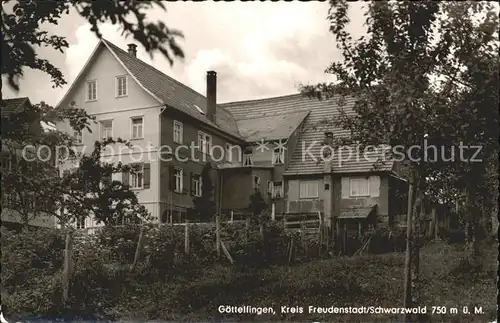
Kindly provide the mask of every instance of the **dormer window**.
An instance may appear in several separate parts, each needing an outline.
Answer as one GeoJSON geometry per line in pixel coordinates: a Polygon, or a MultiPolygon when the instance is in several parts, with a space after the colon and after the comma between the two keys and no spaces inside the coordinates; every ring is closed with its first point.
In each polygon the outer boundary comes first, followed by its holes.
{"type": "Polygon", "coordinates": [[[124,76],[117,76],[116,79],[116,97],[122,97],[127,96],[128,91],[127,84],[127,77],[126,75],[124,76]]]}
{"type": "Polygon", "coordinates": [[[252,155],[252,151],[251,147],[244,149],[242,156],[243,154],[243,166],[252,166],[253,164],[252,155]]]}

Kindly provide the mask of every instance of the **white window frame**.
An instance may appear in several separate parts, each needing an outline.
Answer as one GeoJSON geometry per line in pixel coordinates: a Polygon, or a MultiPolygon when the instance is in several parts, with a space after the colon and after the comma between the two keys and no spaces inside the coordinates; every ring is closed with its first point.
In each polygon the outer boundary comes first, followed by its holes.
{"type": "Polygon", "coordinates": [[[73,137],[74,136],[76,140],[75,141],[76,145],[82,145],[83,143],[83,131],[76,131],[76,129],[73,133],[73,137]]]}
{"type": "Polygon", "coordinates": [[[275,181],[273,182],[272,183],[272,198],[283,198],[283,191],[284,191],[283,187],[284,185],[283,181],[275,181]],[[278,183],[280,183],[280,185],[275,185],[278,183]]]}
{"type": "Polygon", "coordinates": [[[143,139],[144,137],[144,116],[135,116],[130,118],[131,128],[131,139],[143,139]],[[140,125],[136,124],[134,124],[134,121],[139,119],[141,120],[140,129],[141,130],[139,135],[138,136],[134,136],[134,128],[140,125]]]}
{"type": "Polygon", "coordinates": [[[88,80],[87,82],[86,80],[85,97],[85,101],[88,102],[92,102],[97,101],[98,96],[97,89],[97,80],[88,80]],[[91,92],[89,87],[92,83],[94,87],[94,97],[90,97],[90,94],[91,92]]]}
{"type": "Polygon", "coordinates": [[[183,142],[183,123],[179,121],[175,120],[174,119],[173,128],[173,140],[175,143],[182,144],[183,142]]]}
{"type": "Polygon", "coordinates": [[[273,191],[273,187],[274,185],[273,181],[267,181],[267,192],[272,195],[273,191]]]}
{"type": "Polygon", "coordinates": [[[183,169],[178,167],[174,167],[174,172],[173,177],[174,175],[175,181],[174,192],[178,193],[182,193],[183,191],[183,169]]]}
{"type": "Polygon", "coordinates": [[[319,196],[319,184],[318,180],[303,180],[299,182],[299,197],[302,199],[307,199],[318,198],[319,196]],[[315,189],[310,190],[314,185],[315,189]]]}
{"type": "Polygon", "coordinates": [[[194,187],[194,196],[199,197],[202,195],[202,178],[200,174],[195,174],[193,181],[194,187]]]}
{"type": "Polygon", "coordinates": [[[369,178],[350,178],[349,183],[349,193],[350,197],[366,197],[370,196],[370,182],[369,178]],[[365,192],[363,192],[362,185],[365,186],[365,192]]]}
{"type": "Polygon", "coordinates": [[[225,159],[227,162],[231,162],[232,160],[232,149],[233,145],[229,143],[226,143],[225,155],[225,159]]]}
{"type": "Polygon", "coordinates": [[[212,144],[212,139],[211,135],[205,133],[201,131],[198,131],[198,144],[199,150],[203,153],[207,155],[211,153],[210,152],[212,144]]]}
{"type": "Polygon", "coordinates": [[[85,229],[86,227],[86,219],[84,218],[77,218],[75,221],[75,225],[76,229],[85,229]]]}
{"type": "Polygon", "coordinates": [[[260,189],[260,176],[256,175],[252,175],[252,187],[255,189],[260,189]]]}
{"type": "Polygon", "coordinates": [[[273,165],[282,165],[284,164],[285,156],[285,149],[283,148],[277,147],[273,149],[272,160],[273,165]]]}
{"type": "Polygon", "coordinates": [[[126,75],[115,76],[115,95],[117,98],[124,97],[128,96],[128,76],[126,75]],[[123,80],[124,80],[125,84],[125,86],[122,90],[125,92],[120,94],[120,85],[121,87],[120,81],[123,80]]]}
{"type": "Polygon", "coordinates": [[[133,168],[134,168],[129,174],[130,178],[129,179],[130,188],[133,189],[143,189],[144,187],[144,165],[140,164],[142,165],[134,165],[133,168]]]}
{"type": "Polygon", "coordinates": [[[107,119],[109,120],[102,120],[98,122],[100,123],[99,132],[100,136],[99,136],[101,140],[114,137],[113,136],[113,120],[111,119],[107,119]],[[104,124],[108,122],[112,123],[111,124],[111,136],[104,138],[103,129],[104,124]]]}

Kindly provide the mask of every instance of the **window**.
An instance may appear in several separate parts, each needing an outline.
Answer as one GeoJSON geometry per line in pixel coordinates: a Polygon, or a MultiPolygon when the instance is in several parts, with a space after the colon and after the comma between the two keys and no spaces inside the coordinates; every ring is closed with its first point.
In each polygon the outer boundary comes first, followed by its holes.
{"type": "Polygon", "coordinates": [[[370,195],[369,188],[369,179],[367,178],[353,178],[351,179],[350,180],[350,196],[357,197],[368,196],[370,195]]]}
{"type": "Polygon", "coordinates": [[[232,160],[232,147],[234,146],[229,143],[226,143],[225,160],[229,162],[233,161],[232,160]]]}
{"type": "Polygon", "coordinates": [[[79,145],[83,143],[83,140],[82,131],[74,131],[74,133],[75,143],[79,145]]]}
{"type": "Polygon", "coordinates": [[[200,197],[202,194],[202,179],[200,175],[196,174],[193,178],[193,195],[197,197],[200,197]]]}
{"type": "Polygon", "coordinates": [[[300,198],[315,198],[319,197],[318,187],[318,181],[314,180],[312,181],[301,181],[300,184],[300,190],[299,194],[300,198]]]}
{"type": "Polygon", "coordinates": [[[200,131],[199,133],[198,131],[198,147],[201,147],[199,148],[204,154],[208,154],[210,153],[211,145],[211,136],[200,131]]]}
{"type": "Polygon", "coordinates": [[[119,97],[127,96],[127,76],[120,76],[116,77],[116,96],[119,97]]]}
{"type": "Polygon", "coordinates": [[[251,147],[247,147],[243,152],[243,166],[249,166],[253,165],[252,154],[252,149],[251,147]]]}
{"type": "Polygon", "coordinates": [[[93,101],[97,100],[97,83],[94,79],[93,81],[87,81],[86,86],[86,101],[93,101]]]}
{"type": "Polygon", "coordinates": [[[85,229],[85,218],[78,218],[76,221],[76,229],[85,229]]]}
{"type": "Polygon", "coordinates": [[[285,152],[284,148],[280,147],[276,147],[275,149],[274,147],[272,158],[272,163],[276,165],[280,164],[284,164],[285,152]]]}
{"type": "Polygon", "coordinates": [[[174,168],[174,191],[178,193],[182,193],[183,189],[183,170],[180,168],[174,168]]]}
{"type": "Polygon", "coordinates": [[[268,183],[268,188],[267,192],[270,194],[272,194],[273,190],[273,182],[271,181],[266,182],[268,183]]]}
{"type": "Polygon", "coordinates": [[[183,125],[182,123],[178,121],[174,121],[173,132],[173,140],[175,143],[182,144],[183,142],[183,125]]]}
{"type": "Polygon", "coordinates": [[[283,182],[281,181],[274,181],[276,182],[272,182],[272,198],[282,198],[283,196],[283,182]]]}
{"type": "Polygon", "coordinates": [[[131,119],[132,125],[132,139],[138,139],[143,138],[143,127],[144,129],[143,122],[143,117],[134,117],[131,119]]]}
{"type": "Polygon", "coordinates": [[[255,189],[259,189],[260,187],[260,177],[255,175],[253,175],[253,188],[255,189]]]}
{"type": "Polygon", "coordinates": [[[143,188],[144,176],[144,172],[143,165],[135,165],[137,166],[133,166],[133,168],[130,173],[130,187],[132,188],[139,189],[143,188]]]}
{"type": "Polygon", "coordinates": [[[112,138],[112,120],[108,120],[104,121],[101,121],[101,139],[105,139],[112,138]]]}

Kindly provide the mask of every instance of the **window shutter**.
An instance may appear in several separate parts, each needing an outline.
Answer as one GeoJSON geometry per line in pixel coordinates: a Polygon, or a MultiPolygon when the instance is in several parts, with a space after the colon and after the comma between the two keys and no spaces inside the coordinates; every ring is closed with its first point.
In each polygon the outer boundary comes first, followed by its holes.
{"type": "Polygon", "coordinates": [[[380,195],[380,177],[378,176],[370,176],[369,179],[369,192],[371,197],[379,197],[380,195]]]}
{"type": "Polygon", "coordinates": [[[169,187],[171,191],[174,191],[175,189],[175,181],[174,172],[174,168],[175,167],[171,166],[169,168],[169,187]]]}
{"type": "Polygon", "coordinates": [[[129,184],[129,173],[130,175],[129,171],[125,171],[123,172],[122,173],[122,182],[123,184],[128,186],[129,184]]]}
{"type": "Polygon", "coordinates": [[[194,180],[195,178],[192,172],[190,172],[190,195],[192,196],[196,195],[194,194],[195,192],[195,185],[194,180]]]}
{"type": "Polygon", "coordinates": [[[350,196],[350,178],[348,177],[342,177],[341,180],[341,193],[342,199],[348,199],[350,196]]]}
{"type": "Polygon", "coordinates": [[[143,185],[144,189],[146,189],[150,188],[150,163],[144,163],[143,166],[143,185]]]}

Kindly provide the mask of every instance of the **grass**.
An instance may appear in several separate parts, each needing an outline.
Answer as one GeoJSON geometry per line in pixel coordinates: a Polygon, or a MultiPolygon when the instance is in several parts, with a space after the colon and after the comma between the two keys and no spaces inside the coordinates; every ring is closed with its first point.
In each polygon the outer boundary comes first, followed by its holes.
{"type": "MultiPolygon", "coordinates": [[[[402,307],[404,254],[394,253],[374,256],[344,257],[305,263],[290,267],[275,267],[260,269],[221,266],[208,269],[194,279],[176,280],[145,286],[139,286],[129,295],[124,295],[123,305],[114,308],[115,313],[133,320],[148,319],[183,321],[215,320],[246,321],[275,321],[286,320],[299,321],[310,320],[339,322],[398,321],[402,319],[401,315],[394,314],[366,315],[344,314],[307,314],[307,306],[367,306],[402,307]],[[216,309],[221,305],[240,306],[244,305],[272,307],[276,310],[276,315],[221,315],[216,309]],[[279,313],[281,306],[302,306],[306,314],[279,313]],[[144,306],[143,297],[153,300],[149,306],[144,306]]],[[[425,246],[421,251],[421,304],[427,306],[428,313],[426,320],[432,322],[491,322],[496,316],[496,272],[497,247],[491,243],[482,245],[483,266],[479,271],[465,272],[461,266],[465,253],[462,247],[438,241],[425,246]],[[457,308],[459,314],[431,315],[432,306],[445,306],[450,313],[451,308],[457,308]],[[482,307],[484,315],[462,314],[464,305],[473,313],[475,305],[482,307]]]]}

